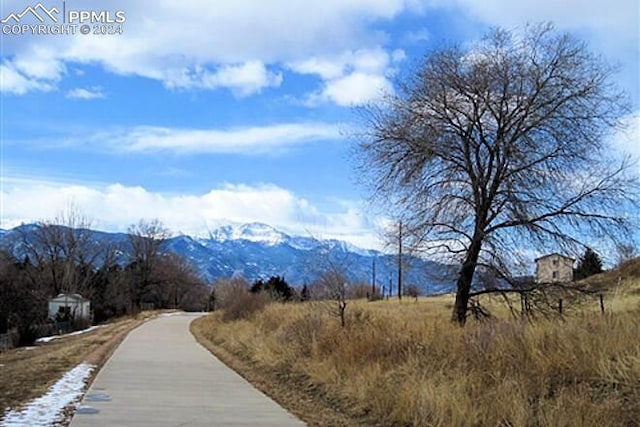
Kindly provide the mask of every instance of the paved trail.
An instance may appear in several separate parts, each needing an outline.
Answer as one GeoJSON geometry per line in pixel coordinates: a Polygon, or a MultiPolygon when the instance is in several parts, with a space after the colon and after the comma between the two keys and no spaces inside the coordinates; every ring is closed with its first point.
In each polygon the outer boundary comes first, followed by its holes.
{"type": "Polygon", "coordinates": [[[182,314],[158,318],[147,323],[131,332],[100,371],[71,422],[71,427],[203,426],[264,426],[283,427],[304,426],[304,424],[256,389],[245,380],[227,367],[196,342],[189,330],[189,324],[195,317],[191,315],[182,314]]]}

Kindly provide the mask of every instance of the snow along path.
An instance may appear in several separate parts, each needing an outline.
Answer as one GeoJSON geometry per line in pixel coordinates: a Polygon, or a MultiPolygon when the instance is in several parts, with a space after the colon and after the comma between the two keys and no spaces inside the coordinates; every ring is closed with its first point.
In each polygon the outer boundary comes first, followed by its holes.
{"type": "Polygon", "coordinates": [[[85,329],[69,333],[60,335],[56,335],[45,337],[38,338],[35,342],[38,343],[46,343],[52,341],[56,339],[70,336],[79,335],[90,332],[96,329],[101,328],[108,325],[96,325],[85,329]]]}
{"type": "Polygon", "coordinates": [[[50,388],[46,394],[29,402],[22,410],[12,410],[6,413],[4,417],[0,422],[0,427],[47,427],[59,425],[66,419],[63,410],[68,406],[77,402],[82,398],[87,380],[96,366],[83,362],[67,373],[50,388]]]}

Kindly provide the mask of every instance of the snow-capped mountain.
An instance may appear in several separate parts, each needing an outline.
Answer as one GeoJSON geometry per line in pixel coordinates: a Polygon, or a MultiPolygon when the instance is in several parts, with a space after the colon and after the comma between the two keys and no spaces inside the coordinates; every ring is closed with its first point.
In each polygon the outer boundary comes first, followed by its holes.
{"type": "MultiPolygon", "coordinates": [[[[339,264],[350,282],[371,283],[375,263],[377,286],[394,286],[397,273],[397,256],[371,250],[363,249],[339,240],[320,240],[303,236],[291,236],[263,223],[224,225],[212,230],[208,238],[195,238],[185,235],[169,238],[165,244],[165,250],[180,255],[190,262],[205,280],[212,282],[217,278],[241,274],[250,281],[275,275],[284,276],[289,283],[296,285],[312,282],[324,270],[329,259],[333,265],[339,264]]],[[[452,267],[416,257],[404,256],[404,282],[419,285],[426,294],[450,291],[454,284],[452,267]]],[[[20,243],[38,228],[33,225],[24,225],[0,234],[0,248],[20,257],[25,255],[20,243]]],[[[91,239],[95,245],[108,245],[112,248],[117,247],[122,253],[119,263],[126,264],[130,255],[128,235],[121,233],[110,233],[91,230],[91,239]]]]}
{"type": "Polygon", "coordinates": [[[254,222],[254,223],[234,225],[225,225],[215,229],[210,232],[210,239],[222,242],[230,240],[244,240],[272,245],[277,245],[291,238],[287,235],[266,224],[254,222]]]}

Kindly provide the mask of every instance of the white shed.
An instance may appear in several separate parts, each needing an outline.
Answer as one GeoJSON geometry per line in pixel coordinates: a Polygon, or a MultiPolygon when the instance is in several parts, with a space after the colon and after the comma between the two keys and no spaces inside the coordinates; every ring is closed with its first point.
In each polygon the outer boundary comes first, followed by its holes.
{"type": "Polygon", "coordinates": [[[52,319],[56,319],[56,315],[60,312],[67,312],[74,319],[90,319],[90,300],[87,299],[78,294],[60,294],[57,296],[49,300],[49,317],[52,319]]]}

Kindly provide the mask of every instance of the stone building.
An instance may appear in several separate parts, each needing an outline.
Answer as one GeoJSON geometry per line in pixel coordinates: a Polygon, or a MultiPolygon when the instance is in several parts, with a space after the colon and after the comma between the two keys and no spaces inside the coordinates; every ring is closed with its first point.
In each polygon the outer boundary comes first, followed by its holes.
{"type": "Polygon", "coordinates": [[[557,253],[552,253],[536,259],[536,283],[564,283],[573,281],[573,269],[574,259],[557,253]]]}

